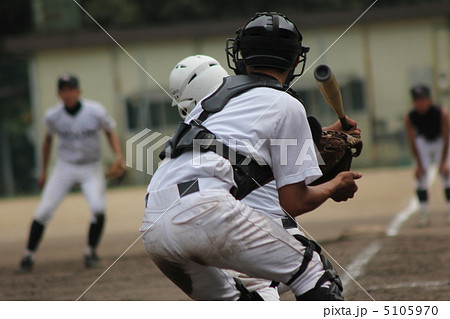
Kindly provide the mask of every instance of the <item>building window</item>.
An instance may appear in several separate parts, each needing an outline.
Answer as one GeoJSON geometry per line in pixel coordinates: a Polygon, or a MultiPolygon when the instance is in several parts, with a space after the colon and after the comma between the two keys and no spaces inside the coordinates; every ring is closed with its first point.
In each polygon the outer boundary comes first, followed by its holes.
{"type": "Polygon", "coordinates": [[[146,128],[156,130],[160,130],[173,127],[181,121],[177,108],[171,106],[172,101],[169,97],[158,93],[154,94],[143,93],[131,96],[127,98],[125,103],[127,119],[127,127],[129,131],[138,131],[146,128]]]}

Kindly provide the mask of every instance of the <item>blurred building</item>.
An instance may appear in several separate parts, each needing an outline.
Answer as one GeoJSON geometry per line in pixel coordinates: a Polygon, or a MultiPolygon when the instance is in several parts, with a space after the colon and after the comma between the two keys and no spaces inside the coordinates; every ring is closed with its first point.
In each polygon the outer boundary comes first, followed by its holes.
{"type": "MultiPolygon", "coordinates": [[[[311,47],[307,63],[307,71],[293,86],[301,95],[310,114],[316,115],[324,125],[335,121],[335,116],[321,97],[313,78],[314,66],[326,62],[332,69],[341,87],[345,108],[348,115],[357,120],[363,130],[365,147],[363,155],[354,163],[359,166],[408,164],[410,158],[403,130],[403,115],[412,107],[408,89],[414,84],[423,83],[431,87],[436,101],[450,107],[450,7],[444,2],[428,5],[381,8],[374,7],[341,37],[342,33],[357,19],[361,12],[338,12],[304,15],[288,14],[295,21],[304,37],[304,45],[311,47]]],[[[145,128],[169,135],[179,120],[177,110],[171,106],[171,100],[167,94],[169,73],[177,62],[188,55],[203,54],[213,56],[226,66],[225,45],[226,38],[233,37],[236,29],[243,25],[245,20],[157,27],[129,30],[108,30],[109,34],[101,30],[94,32],[68,31],[56,34],[43,32],[8,40],[6,44],[8,51],[29,57],[29,73],[35,129],[35,143],[40,143],[43,135],[43,117],[45,110],[57,102],[55,78],[61,73],[72,72],[80,78],[81,88],[85,97],[101,101],[118,122],[118,132],[122,138],[124,149],[127,140],[145,128]]],[[[134,171],[132,177],[135,181],[148,182],[148,175],[134,171]]],[[[79,19],[61,14],[69,30],[79,19]]],[[[45,23],[45,9],[41,13],[40,28],[44,31],[52,26],[51,22],[45,23]]]]}

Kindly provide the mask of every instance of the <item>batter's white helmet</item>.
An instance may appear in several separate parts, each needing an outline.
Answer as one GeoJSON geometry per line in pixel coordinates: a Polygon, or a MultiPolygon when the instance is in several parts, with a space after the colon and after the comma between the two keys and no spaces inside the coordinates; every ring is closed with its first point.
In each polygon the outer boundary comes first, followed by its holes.
{"type": "Polygon", "coordinates": [[[222,83],[224,77],[228,76],[228,74],[218,61],[211,57],[203,55],[190,56],[180,61],[170,73],[169,82],[170,91],[174,98],[172,106],[177,105],[180,115],[183,119],[190,113],[197,103],[211,92],[222,83]]]}

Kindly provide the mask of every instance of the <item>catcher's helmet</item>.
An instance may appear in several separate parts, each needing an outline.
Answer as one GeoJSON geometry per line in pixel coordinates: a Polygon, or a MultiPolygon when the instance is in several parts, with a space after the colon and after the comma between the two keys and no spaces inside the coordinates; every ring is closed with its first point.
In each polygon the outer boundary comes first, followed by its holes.
{"type": "Polygon", "coordinates": [[[180,115],[183,119],[189,114],[198,102],[212,92],[212,90],[221,84],[223,80],[228,74],[218,61],[211,57],[203,55],[196,55],[187,57],[179,62],[172,71],[169,78],[169,87],[174,99],[172,106],[177,105],[180,115]]]}
{"type": "Polygon", "coordinates": [[[246,23],[244,27],[237,30],[235,39],[228,39],[226,48],[228,65],[237,74],[246,74],[245,66],[254,66],[274,68],[282,70],[292,69],[296,58],[300,56],[300,63],[302,63],[301,72],[295,76],[301,75],[303,72],[307,53],[310,49],[302,46],[302,36],[294,23],[290,21],[287,17],[279,13],[269,12],[258,13],[246,23]],[[233,66],[230,60],[233,60],[233,66]]]}

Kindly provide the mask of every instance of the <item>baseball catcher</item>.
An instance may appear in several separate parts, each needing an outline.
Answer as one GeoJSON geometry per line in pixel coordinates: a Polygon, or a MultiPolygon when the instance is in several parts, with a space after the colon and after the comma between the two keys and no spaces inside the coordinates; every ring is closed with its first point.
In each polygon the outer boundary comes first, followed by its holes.
{"type": "MultiPolygon", "coordinates": [[[[320,255],[320,249],[311,241],[293,237],[286,228],[244,202],[245,197],[274,179],[282,216],[297,216],[315,209],[330,197],[339,202],[352,198],[357,190],[356,181],[363,176],[355,172],[342,172],[330,181],[314,186],[309,184],[323,175],[315,158],[297,165],[304,143],[311,141],[312,136],[303,104],[286,90],[285,84],[302,73],[308,48],[302,45],[302,37],[296,26],[286,16],[275,13],[259,13],[237,32],[236,37],[228,47],[236,75],[226,77],[218,89],[198,103],[176,130],[164,151],[163,160],[148,186],[148,199],[141,230],[144,245],[150,257],[162,272],[190,297],[196,300],[261,300],[260,296],[246,292],[224,269],[230,269],[254,277],[287,284],[299,300],[343,300],[340,281],[336,273],[320,255]],[[286,149],[282,142],[297,137],[297,143],[286,149]],[[273,143],[259,143],[259,141],[277,141],[273,143]],[[297,66],[301,73],[294,74],[297,66]]],[[[268,215],[267,208],[261,207],[268,215]]]]}

